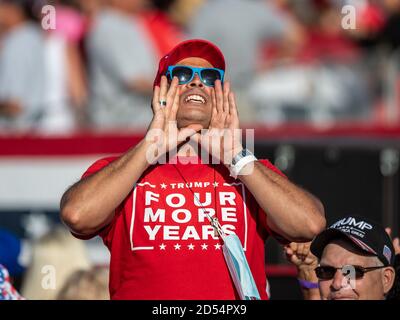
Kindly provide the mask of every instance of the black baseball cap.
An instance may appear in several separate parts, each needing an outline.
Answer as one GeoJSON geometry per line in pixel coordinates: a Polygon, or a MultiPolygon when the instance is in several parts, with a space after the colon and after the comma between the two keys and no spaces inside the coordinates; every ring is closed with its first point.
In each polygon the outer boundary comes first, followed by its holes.
{"type": "Polygon", "coordinates": [[[324,249],[332,241],[339,238],[344,238],[349,240],[357,247],[366,252],[379,258],[383,262],[385,266],[393,266],[395,257],[394,247],[390,238],[383,227],[373,221],[361,216],[355,215],[347,216],[335,222],[327,229],[318,235],[313,241],[310,248],[311,252],[320,260],[324,249]]]}

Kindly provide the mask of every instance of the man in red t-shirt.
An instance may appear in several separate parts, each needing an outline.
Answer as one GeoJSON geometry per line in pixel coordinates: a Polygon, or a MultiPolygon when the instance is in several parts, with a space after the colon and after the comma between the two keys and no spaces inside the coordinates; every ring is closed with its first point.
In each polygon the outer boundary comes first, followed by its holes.
{"type": "Polygon", "coordinates": [[[236,233],[239,238],[261,297],[267,300],[264,251],[264,242],[270,234],[282,241],[309,241],[325,227],[324,210],[319,200],[292,183],[267,160],[257,160],[251,152],[241,146],[241,136],[233,133],[240,128],[235,99],[228,81],[224,81],[225,61],[222,52],[212,43],[202,40],[190,40],[181,43],[161,60],[155,81],[152,105],[154,116],[144,139],[120,157],[102,159],[94,163],[84,174],[81,180],[66,191],[61,200],[61,217],[75,236],[84,240],[99,234],[111,253],[110,272],[110,297],[116,299],[238,299],[238,295],[223,256],[222,243],[206,215],[217,218],[226,234],[236,233]]]}

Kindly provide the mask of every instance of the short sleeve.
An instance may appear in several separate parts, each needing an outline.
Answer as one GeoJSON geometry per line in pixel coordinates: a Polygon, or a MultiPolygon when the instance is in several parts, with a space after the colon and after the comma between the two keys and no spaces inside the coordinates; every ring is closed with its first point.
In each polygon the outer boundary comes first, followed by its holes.
{"type": "MultiPolygon", "coordinates": [[[[282,236],[270,229],[268,225],[268,216],[263,209],[259,206],[258,205],[259,214],[261,223],[263,227],[267,232],[270,236],[274,237],[278,242],[284,245],[285,245],[291,242],[289,241],[282,236]]],[[[264,165],[264,166],[285,178],[287,178],[283,173],[268,160],[266,159],[261,159],[258,161],[264,165]]]]}
{"type": "Polygon", "coordinates": [[[268,160],[266,159],[259,159],[259,162],[263,164],[264,166],[278,174],[283,177],[287,178],[281,171],[268,160]]]}
{"type": "MultiPolygon", "coordinates": [[[[71,234],[75,237],[82,240],[88,240],[96,236],[100,236],[103,240],[105,243],[109,241],[108,236],[113,225],[115,220],[115,216],[111,223],[110,223],[99,230],[96,233],[88,235],[80,235],[75,233],[71,231],[71,234]]],[[[108,165],[116,159],[116,157],[107,157],[109,158],[104,158],[97,161],[90,166],[83,174],[81,178],[82,179],[89,177],[102,169],[108,165]]]]}
{"type": "Polygon", "coordinates": [[[89,167],[83,174],[81,178],[82,179],[86,178],[96,173],[108,165],[116,159],[115,157],[106,157],[108,158],[103,158],[99,160],[98,160],[89,167]]]}

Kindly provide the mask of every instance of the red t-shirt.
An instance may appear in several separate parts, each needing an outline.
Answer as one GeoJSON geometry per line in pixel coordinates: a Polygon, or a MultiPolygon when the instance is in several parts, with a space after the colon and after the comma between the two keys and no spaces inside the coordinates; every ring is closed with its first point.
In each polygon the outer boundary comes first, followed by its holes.
{"type": "MultiPolygon", "coordinates": [[[[171,164],[157,165],[149,167],[123,202],[116,210],[112,222],[98,233],[111,253],[110,272],[110,299],[144,299],[165,300],[194,299],[229,300],[238,298],[222,253],[222,242],[214,233],[213,228],[202,211],[202,206],[211,216],[215,212],[224,231],[228,234],[234,231],[241,240],[248,262],[262,299],[267,299],[264,248],[265,241],[271,233],[267,227],[266,216],[244,184],[230,177],[228,169],[222,165],[192,164],[183,164],[180,159],[176,165],[171,164]],[[196,205],[194,193],[202,205],[196,205]]],[[[117,158],[105,158],[94,163],[82,177],[87,177],[103,168],[117,158]]],[[[260,160],[265,166],[282,175],[268,160],[260,160]]],[[[185,160],[189,158],[178,158],[185,160]]]]}

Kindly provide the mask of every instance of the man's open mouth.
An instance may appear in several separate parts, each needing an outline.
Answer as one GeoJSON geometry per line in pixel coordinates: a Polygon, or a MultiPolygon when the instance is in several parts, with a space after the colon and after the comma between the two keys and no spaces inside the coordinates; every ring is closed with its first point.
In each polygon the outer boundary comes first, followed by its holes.
{"type": "Polygon", "coordinates": [[[191,102],[193,103],[204,104],[206,103],[206,99],[205,98],[201,96],[196,94],[192,94],[192,95],[187,96],[185,100],[186,103],[191,102]]]}

